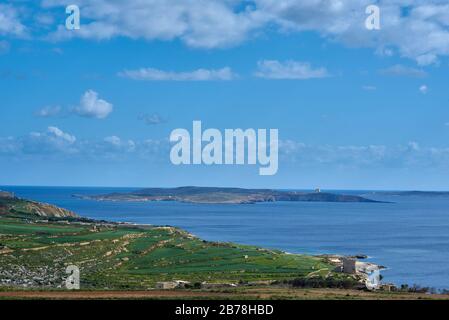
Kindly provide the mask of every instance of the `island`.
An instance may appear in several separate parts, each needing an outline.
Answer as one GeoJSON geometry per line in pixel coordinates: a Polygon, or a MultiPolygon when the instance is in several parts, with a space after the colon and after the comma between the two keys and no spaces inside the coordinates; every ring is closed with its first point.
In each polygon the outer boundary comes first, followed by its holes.
{"type": "Polygon", "coordinates": [[[124,193],[113,193],[98,195],[85,195],[75,194],[74,197],[85,199],[101,201],[173,201],[202,204],[250,204],[262,202],[291,201],[320,202],[366,202],[375,203],[382,202],[355,195],[350,195],[330,193],[317,191],[313,192],[285,191],[280,190],[264,189],[227,188],[223,187],[207,187],[185,186],[186,187],[168,188],[146,188],[124,193]]]}

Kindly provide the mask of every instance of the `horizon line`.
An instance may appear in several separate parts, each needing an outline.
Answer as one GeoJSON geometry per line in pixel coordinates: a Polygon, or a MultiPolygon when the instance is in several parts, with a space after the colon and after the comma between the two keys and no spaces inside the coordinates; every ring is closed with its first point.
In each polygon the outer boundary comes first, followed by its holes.
{"type": "Polygon", "coordinates": [[[319,188],[322,192],[323,190],[332,191],[355,191],[376,192],[380,191],[385,192],[399,192],[397,191],[406,192],[449,192],[449,190],[439,189],[379,189],[381,188],[369,189],[365,188],[361,189],[333,188],[323,188],[319,187],[309,188],[283,188],[261,187],[248,187],[226,186],[218,186],[190,185],[168,186],[161,187],[149,186],[142,187],[128,186],[103,186],[61,185],[19,185],[21,184],[13,185],[6,184],[4,185],[0,184],[0,191],[2,187],[24,187],[47,188],[106,188],[117,189],[121,188],[128,189],[147,189],[151,188],[168,189],[187,187],[212,188],[227,188],[250,189],[263,190],[261,189],[280,190],[293,190],[306,191],[310,190],[313,191],[319,188]]]}

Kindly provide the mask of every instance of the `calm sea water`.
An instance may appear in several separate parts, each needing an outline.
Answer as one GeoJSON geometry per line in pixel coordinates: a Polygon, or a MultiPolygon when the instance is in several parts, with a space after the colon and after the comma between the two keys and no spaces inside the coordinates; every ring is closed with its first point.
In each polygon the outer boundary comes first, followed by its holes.
{"type": "MultiPolygon", "coordinates": [[[[21,197],[49,203],[72,210],[85,217],[115,221],[178,226],[204,239],[216,241],[228,241],[280,249],[288,252],[313,254],[332,253],[348,255],[355,254],[367,254],[371,261],[389,267],[383,272],[384,281],[393,283],[426,286],[442,289],[449,288],[449,197],[396,196],[370,197],[375,199],[391,201],[395,203],[325,203],[289,202],[263,203],[252,205],[203,205],[172,202],[146,203],[114,202],[99,202],[74,198],[71,194],[95,194],[130,191],[134,189],[120,188],[73,188],[51,187],[0,187],[1,189],[10,191],[21,197]]],[[[357,195],[364,192],[351,191],[357,195]]]]}

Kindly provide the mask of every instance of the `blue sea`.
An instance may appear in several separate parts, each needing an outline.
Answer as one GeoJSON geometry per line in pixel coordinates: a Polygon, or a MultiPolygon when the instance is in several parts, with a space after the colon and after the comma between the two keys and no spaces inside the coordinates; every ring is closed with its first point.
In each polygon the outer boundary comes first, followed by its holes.
{"type": "Polygon", "coordinates": [[[85,217],[114,221],[176,226],[184,229],[204,239],[214,241],[227,241],[279,249],[293,253],[320,254],[328,253],[345,255],[364,254],[368,255],[370,261],[388,267],[382,272],[385,282],[424,286],[439,289],[449,289],[449,197],[403,196],[375,196],[364,191],[340,191],[338,192],[364,195],[373,199],[389,201],[392,203],[350,203],[288,202],[262,203],[251,205],[218,205],[190,204],[174,202],[100,202],[73,198],[73,194],[98,194],[136,190],[129,188],[34,187],[14,187],[2,186],[0,189],[14,192],[17,196],[53,204],[71,210],[85,217]]]}

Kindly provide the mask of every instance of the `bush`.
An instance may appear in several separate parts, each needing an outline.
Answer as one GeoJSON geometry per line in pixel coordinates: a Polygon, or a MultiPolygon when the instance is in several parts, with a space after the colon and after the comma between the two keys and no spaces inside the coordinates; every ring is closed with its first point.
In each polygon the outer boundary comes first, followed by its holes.
{"type": "Polygon", "coordinates": [[[285,280],[283,283],[291,286],[297,288],[333,288],[348,289],[357,288],[359,284],[358,282],[352,279],[345,279],[323,278],[298,278],[293,280],[285,280]]]}

